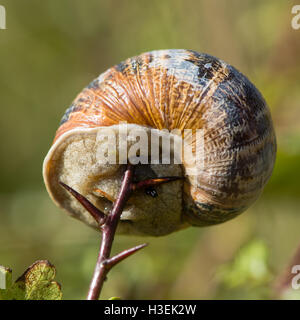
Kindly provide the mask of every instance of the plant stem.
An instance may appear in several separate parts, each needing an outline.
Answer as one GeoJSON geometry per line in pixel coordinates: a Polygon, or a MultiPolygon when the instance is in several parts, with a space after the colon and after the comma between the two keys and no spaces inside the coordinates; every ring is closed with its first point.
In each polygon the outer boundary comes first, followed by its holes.
{"type": "Polygon", "coordinates": [[[120,191],[117,199],[110,214],[107,218],[106,222],[102,227],[102,239],[99,253],[98,258],[91,283],[87,297],[87,300],[98,300],[104,282],[106,278],[107,273],[110,269],[108,264],[102,263],[109,258],[113,241],[115,234],[117,226],[119,220],[125,205],[130,195],[131,191],[131,185],[133,178],[134,171],[134,167],[129,164],[125,172],[120,191]]]}

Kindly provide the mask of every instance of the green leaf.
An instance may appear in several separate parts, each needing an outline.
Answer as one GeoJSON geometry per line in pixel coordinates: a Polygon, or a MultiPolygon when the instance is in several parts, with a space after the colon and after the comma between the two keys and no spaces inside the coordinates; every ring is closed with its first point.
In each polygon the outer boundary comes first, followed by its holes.
{"type": "Polygon", "coordinates": [[[0,273],[6,280],[5,287],[0,292],[0,299],[3,300],[62,300],[62,294],[60,285],[54,280],[56,273],[56,269],[49,261],[45,260],[41,260],[36,262],[32,265],[24,272],[22,276],[18,278],[14,284],[12,284],[12,273],[10,269],[2,267],[0,269],[0,273]]]}
{"type": "Polygon", "coordinates": [[[117,297],[112,297],[107,300],[121,300],[121,298],[117,297]]]}

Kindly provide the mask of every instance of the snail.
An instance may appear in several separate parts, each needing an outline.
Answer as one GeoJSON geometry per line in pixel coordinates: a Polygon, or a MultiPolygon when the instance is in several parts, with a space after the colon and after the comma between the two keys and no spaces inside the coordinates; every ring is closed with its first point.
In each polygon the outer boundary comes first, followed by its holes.
{"type": "MultiPolygon", "coordinates": [[[[127,131],[135,129],[145,133],[150,138],[150,131],[159,136],[164,135],[171,136],[171,130],[199,129],[203,130],[203,166],[197,175],[190,175],[184,162],[180,164],[172,163],[136,164],[136,180],[166,176],[181,176],[185,178],[167,184],[134,193],[128,202],[121,216],[117,232],[123,234],[132,234],[154,236],[161,236],[191,226],[207,226],[222,223],[237,216],[248,208],[259,196],[272,173],[276,154],[276,138],[269,109],[263,97],[253,84],[234,67],[215,57],[189,50],[173,49],[148,52],[128,59],[109,69],[94,80],[80,93],[64,114],[52,145],[44,161],[43,168],[43,175],[46,187],[54,202],[74,217],[95,228],[96,223],[74,198],[59,186],[59,181],[66,183],[84,196],[102,211],[109,212],[119,190],[124,167],[124,163],[102,163],[97,156],[99,133],[109,130],[116,133],[116,141],[108,149],[116,147],[115,153],[121,156],[121,142],[117,133],[126,126],[127,131]]],[[[127,137],[128,143],[127,150],[134,144],[134,139],[127,137]]],[[[194,147],[195,142],[192,138],[189,143],[194,147]]]]}

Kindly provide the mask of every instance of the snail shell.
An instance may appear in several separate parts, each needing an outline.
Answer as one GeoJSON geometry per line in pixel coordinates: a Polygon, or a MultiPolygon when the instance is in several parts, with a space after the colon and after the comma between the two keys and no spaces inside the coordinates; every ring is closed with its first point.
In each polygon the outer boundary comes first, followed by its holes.
{"type": "MultiPolygon", "coordinates": [[[[69,214],[96,228],[96,223],[74,198],[62,189],[58,182],[63,181],[85,196],[98,207],[105,211],[111,209],[111,202],[116,196],[120,186],[124,165],[120,164],[99,164],[96,154],[97,134],[107,128],[116,132],[124,125],[119,122],[126,122],[129,129],[138,128],[148,135],[152,127],[157,135],[166,134],[163,129],[173,130],[200,129],[204,130],[204,165],[199,175],[191,176],[186,174],[185,165],[171,163],[170,165],[158,164],[140,165],[137,169],[137,179],[167,176],[185,175],[186,179],[159,186],[157,190],[158,196],[152,197],[142,192],[133,195],[124,210],[118,228],[118,233],[160,236],[190,226],[205,226],[221,223],[236,216],[247,208],[257,199],[270,176],[274,165],[276,152],[276,141],[270,113],[265,101],[253,84],[243,75],[233,67],[215,57],[188,50],[162,50],[145,53],[127,60],[109,69],[89,84],[78,96],[63,116],[52,146],[45,159],[43,169],[44,180],[48,191],[55,203],[66,210],[69,214]],[[101,189],[107,197],[95,193],[95,189],[101,189]]],[[[129,148],[133,142],[128,138],[129,148]]]]}

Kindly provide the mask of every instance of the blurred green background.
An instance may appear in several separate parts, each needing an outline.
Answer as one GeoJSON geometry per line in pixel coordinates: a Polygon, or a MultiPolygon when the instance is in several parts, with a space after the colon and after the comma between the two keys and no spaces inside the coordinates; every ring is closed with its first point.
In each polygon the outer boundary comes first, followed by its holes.
{"type": "Polygon", "coordinates": [[[113,269],[105,286],[102,297],[118,296],[127,299],[252,299],[273,298],[275,281],[288,264],[300,241],[300,193],[299,189],[300,173],[300,105],[300,32],[291,28],[291,11],[294,1],[254,0],[173,0],[168,1],[124,0],[120,1],[80,0],[0,0],[7,10],[7,30],[0,30],[0,98],[1,104],[0,131],[1,138],[0,177],[0,264],[13,268],[14,276],[18,276],[36,259],[49,259],[58,269],[57,279],[61,283],[65,299],[84,299],[86,294],[96,259],[100,237],[95,231],[67,216],[52,203],[45,189],[42,178],[42,164],[64,111],[82,88],[106,69],[128,57],[150,50],[169,48],[184,48],[212,54],[235,66],[250,78],[263,94],[271,109],[278,139],[278,154],[274,173],[263,194],[253,207],[235,220],[210,228],[192,228],[161,238],[138,238],[118,236],[113,247],[113,253],[146,241],[151,245],[113,269]]]}

